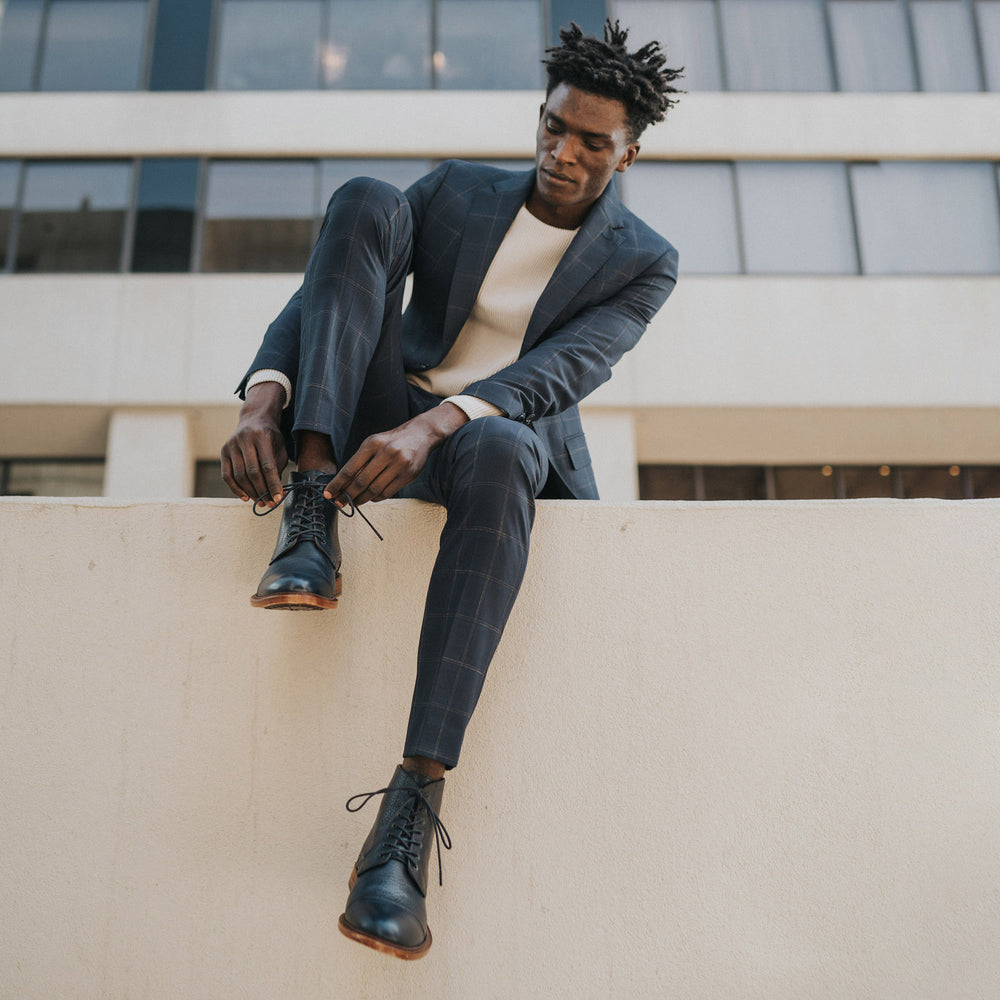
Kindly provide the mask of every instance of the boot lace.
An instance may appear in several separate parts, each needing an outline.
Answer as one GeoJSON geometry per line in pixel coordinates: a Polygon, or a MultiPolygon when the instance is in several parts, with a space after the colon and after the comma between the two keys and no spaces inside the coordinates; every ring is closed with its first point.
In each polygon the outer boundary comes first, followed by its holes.
{"type": "Polygon", "coordinates": [[[353,796],[347,802],[346,807],[349,812],[359,812],[373,797],[391,792],[404,792],[412,796],[404,807],[398,812],[386,834],[381,853],[384,860],[394,859],[418,868],[422,843],[422,832],[417,825],[418,812],[421,807],[425,808],[432,822],[439,870],[439,885],[443,886],[442,845],[447,851],[452,848],[451,838],[446,828],[422,790],[414,787],[392,788],[387,787],[378,790],[353,796]],[[356,805],[351,805],[357,800],[362,800],[356,805]]]}
{"type": "MultiPolygon", "coordinates": [[[[263,517],[278,509],[293,490],[300,492],[292,509],[292,521],[290,529],[295,538],[310,538],[316,540],[322,540],[325,531],[321,509],[321,503],[334,503],[323,495],[325,483],[307,480],[283,485],[284,492],[280,500],[272,507],[267,507],[267,502],[273,498],[267,493],[260,495],[254,502],[252,510],[256,516],[263,517]]],[[[346,492],[341,490],[339,494],[345,502],[345,507],[339,508],[341,514],[346,517],[360,516],[371,529],[381,542],[385,539],[346,492]]]]}

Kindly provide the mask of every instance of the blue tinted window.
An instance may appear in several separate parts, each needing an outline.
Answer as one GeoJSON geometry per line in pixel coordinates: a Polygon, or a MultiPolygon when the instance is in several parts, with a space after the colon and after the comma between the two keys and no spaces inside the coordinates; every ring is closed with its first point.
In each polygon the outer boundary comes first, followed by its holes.
{"type": "Polygon", "coordinates": [[[427,174],[431,168],[430,162],[425,160],[406,160],[331,159],[320,162],[321,169],[318,210],[317,214],[322,215],[329,199],[335,190],[351,178],[359,176],[370,176],[388,182],[403,191],[417,180],[427,174]]]}
{"type": "Polygon", "coordinates": [[[202,239],[202,271],[303,271],[313,240],[317,198],[317,167],[314,161],[275,161],[271,162],[217,162],[209,165],[202,239]]]}
{"type": "Polygon", "coordinates": [[[998,208],[995,166],[988,163],[924,163],[853,164],[850,171],[856,209],[863,271],[872,274],[975,273],[1000,273],[1000,212],[998,208]]]}
{"type": "Polygon", "coordinates": [[[319,67],[324,9],[320,0],[284,0],[278,4],[270,0],[223,0],[217,52],[216,86],[222,89],[316,89],[319,84],[319,67]]]}
{"type": "Polygon", "coordinates": [[[846,172],[843,163],[739,163],[736,168],[747,273],[856,273],[857,263],[846,172]]]}
{"type": "Polygon", "coordinates": [[[17,190],[20,171],[20,164],[16,161],[0,161],[0,272],[6,268],[8,257],[8,246],[12,234],[13,218],[17,195],[17,190]]]}
{"type": "Polygon", "coordinates": [[[35,163],[27,165],[15,265],[18,271],[120,271],[126,208],[130,192],[132,169],[129,163],[76,162],[72,163],[35,163]]]}
{"type": "Polygon", "coordinates": [[[722,163],[644,163],[640,161],[625,174],[622,182],[626,204],[647,223],[677,247],[680,253],[680,266],[683,273],[739,273],[741,267],[731,164],[722,163]]]}
{"type": "Polygon", "coordinates": [[[431,29],[432,12],[430,0],[331,0],[328,39],[321,56],[321,68],[326,86],[347,89],[420,89],[430,87],[432,62],[431,29]],[[406,26],[406,30],[386,30],[387,25],[406,26]]]}
{"type": "Polygon", "coordinates": [[[869,92],[890,91],[913,91],[916,84],[910,51],[904,8],[895,0],[830,0],[829,7],[830,24],[834,42],[840,90],[869,92]]]}
{"type": "Polygon", "coordinates": [[[158,5],[153,56],[149,88],[156,91],[177,91],[200,90],[205,88],[213,0],[162,0],[158,5]]]}
{"type": "Polygon", "coordinates": [[[714,0],[673,0],[667,3],[656,0],[617,0],[615,13],[630,30],[629,47],[637,47],[653,40],[659,41],[666,51],[669,65],[673,67],[684,66],[684,77],[680,85],[687,91],[718,91],[724,89],[716,11],[714,0]]]}
{"type": "Polygon", "coordinates": [[[140,168],[132,262],[132,270],[138,272],[182,272],[191,269],[192,240],[198,192],[199,162],[194,159],[147,159],[142,162],[140,168]]]}
{"type": "Polygon", "coordinates": [[[438,0],[438,46],[434,56],[437,86],[443,89],[537,89],[543,85],[543,73],[540,61],[543,54],[543,36],[540,0],[438,0]]]}
{"type": "Polygon", "coordinates": [[[821,0],[719,0],[728,88],[735,90],[779,91],[829,91],[833,84],[821,0]]]}
{"type": "Polygon", "coordinates": [[[982,49],[987,88],[992,91],[1000,91],[1000,0],[977,0],[975,7],[982,49]]]}
{"type": "Polygon", "coordinates": [[[32,89],[42,20],[42,0],[8,0],[0,5],[0,91],[22,91],[32,89]]]}
{"type": "Polygon", "coordinates": [[[54,91],[109,91],[132,90],[142,87],[147,9],[146,0],[51,0],[46,23],[39,89],[54,91]]]}
{"type": "Polygon", "coordinates": [[[918,58],[922,91],[979,91],[982,85],[975,44],[971,11],[964,0],[912,0],[910,7],[918,58]]]}

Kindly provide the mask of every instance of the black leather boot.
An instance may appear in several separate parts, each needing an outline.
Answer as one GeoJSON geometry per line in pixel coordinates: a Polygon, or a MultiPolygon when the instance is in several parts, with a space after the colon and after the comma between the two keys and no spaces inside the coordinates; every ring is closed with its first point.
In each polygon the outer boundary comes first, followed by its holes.
{"type": "Polygon", "coordinates": [[[352,798],[346,805],[352,812],[362,808],[373,795],[384,795],[377,818],[364,844],[350,880],[350,892],[345,909],[339,920],[340,931],[354,941],[402,959],[418,959],[431,947],[432,938],[427,922],[425,905],[432,843],[437,843],[439,876],[441,880],[441,845],[450,850],[450,838],[438,816],[443,795],[444,779],[435,780],[398,767],[388,788],[352,798]],[[350,804],[357,799],[363,800],[355,808],[350,804]]]}
{"type": "Polygon", "coordinates": [[[341,552],[337,530],[337,506],[323,497],[323,489],[332,478],[332,474],[310,471],[292,473],[286,492],[286,499],[276,546],[270,563],[251,601],[253,606],[268,609],[304,609],[311,610],[335,608],[341,591],[341,552]]]}

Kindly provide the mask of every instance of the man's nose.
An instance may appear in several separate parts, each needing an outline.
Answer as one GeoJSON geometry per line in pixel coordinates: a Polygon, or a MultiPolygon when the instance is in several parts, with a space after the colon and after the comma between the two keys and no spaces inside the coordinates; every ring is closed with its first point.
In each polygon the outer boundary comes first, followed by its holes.
{"type": "Polygon", "coordinates": [[[574,158],[573,154],[571,138],[567,136],[561,136],[555,143],[552,148],[551,155],[556,162],[572,162],[574,158]]]}

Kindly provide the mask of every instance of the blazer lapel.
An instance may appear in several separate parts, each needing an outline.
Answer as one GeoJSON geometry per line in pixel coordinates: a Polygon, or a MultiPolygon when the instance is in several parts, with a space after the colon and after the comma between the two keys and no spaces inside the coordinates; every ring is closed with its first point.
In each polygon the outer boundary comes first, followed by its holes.
{"type": "Polygon", "coordinates": [[[623,209],[612,180],[587,216],[558,265],[537,303],[526,330],[522,352],[529,350],[592,277],[605,263],[622,241],[623,209]]]}
{"type": "Polygon", "coordinates": [[[514,174],[490,185],[485,185],[474,195],[464,230],[456,267],[450,289],[443,332],[445,354],[454,343],[473,307],[483,281],[501,243],[516,215],[525,202],[533,182],[534,170],[514,174]]]}

